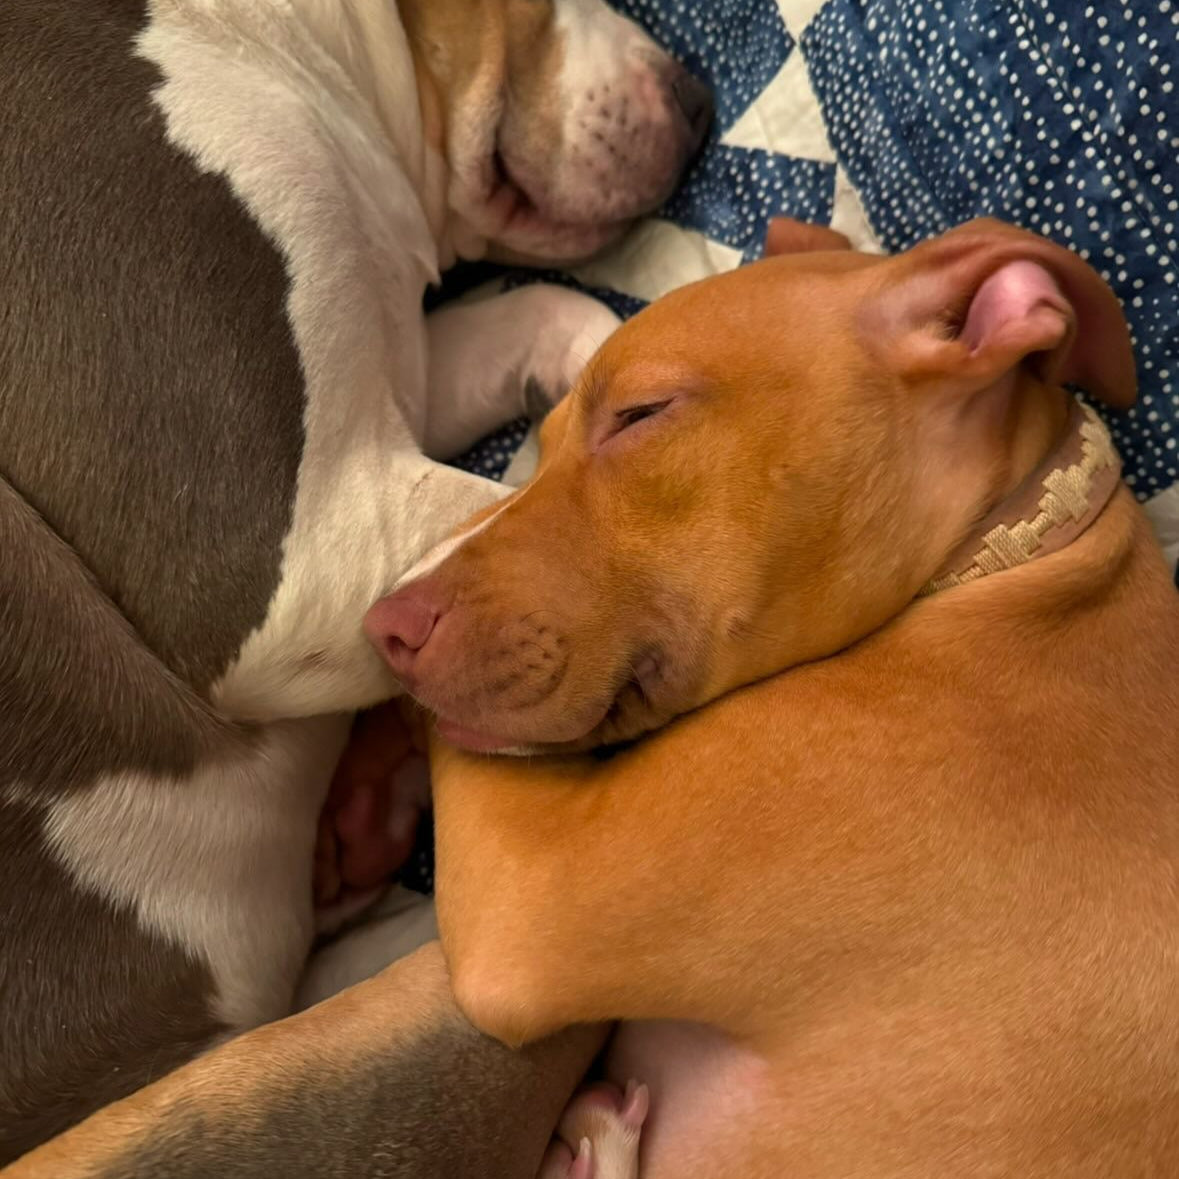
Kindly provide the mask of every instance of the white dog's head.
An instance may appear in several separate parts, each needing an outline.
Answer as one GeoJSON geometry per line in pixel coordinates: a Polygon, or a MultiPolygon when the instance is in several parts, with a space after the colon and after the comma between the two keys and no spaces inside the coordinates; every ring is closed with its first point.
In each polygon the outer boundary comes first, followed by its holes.
{"type": "Polygon", "coordinates": [[[662,204],[702,142],[712,116],[711,93],[632,22],[597,0],[402,0],[399,5],[415,57],[428,128],[450,169],[449,203],[453,215],[474,239],[488,242],[495,257],[531,261],[568,261],[589,256],[620,235],[632,221],[662,204]]]}

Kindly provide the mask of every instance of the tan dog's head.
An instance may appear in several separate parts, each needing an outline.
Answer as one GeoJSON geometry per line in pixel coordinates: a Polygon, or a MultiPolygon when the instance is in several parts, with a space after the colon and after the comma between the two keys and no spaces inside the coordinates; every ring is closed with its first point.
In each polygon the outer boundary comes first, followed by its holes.
{"type": "Polygon", "coordinates": [[[400,0],[399,4],[418,68],[428,132],[451,169],[449,206],[470,239],[491,242],[498,257],[532,262],[583,258],[601,249],[638,217],[653,210],[669,196],[683,168],[701,144],[713,113],[710,93],[635,25],[598,0],[400,0]]]}
{"type": "Polygon", "coordinates": [[[1117,406],[1133,401],[1135,369],[1118,301],[1078,257],[1029,233],[978,221],[893,259],[833,250],[772,259],[674,292],[622,327],[592,361],[574,392],[545,423],[543,462],[534,480],[434,554],[367,617],[367,631],[414,695],[441,716],[443,735],[471,748],[591,745],[635,736],[734,687],[843,649],[904,609],[974,523],[1042,459],[1062,428],[1068,402],[1059,382],[1076,380],[1117,406]]]}

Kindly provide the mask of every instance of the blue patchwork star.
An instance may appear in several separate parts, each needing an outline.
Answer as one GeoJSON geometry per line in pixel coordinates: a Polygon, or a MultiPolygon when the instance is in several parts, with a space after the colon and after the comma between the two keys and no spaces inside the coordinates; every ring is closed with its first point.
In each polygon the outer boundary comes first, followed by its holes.
{"type": "Polygon", "coordinates": [[[690,70],[713,85],[716,103],[716,123],[713,134],[714,141],[729,130],[778,74],[796,44],[785,27],[775,0],[615,0],[613,6],[645,27],[657,41],[690,70]]]}
{"type": "Polygon", "coordinates": [[[712,239],[741,250],[745,262],[759,257],[769,217],[779,213],[826,224],[830,221],[834,191],[834,167],[828,164],[722,144],[720,140],[775,79],[796,47],[774,0],[617,0],[616,7],[640,23],[680,61],[714,88],[717,116],[704,152],[660,215],[682,227],[695,229],[712,239]]]}

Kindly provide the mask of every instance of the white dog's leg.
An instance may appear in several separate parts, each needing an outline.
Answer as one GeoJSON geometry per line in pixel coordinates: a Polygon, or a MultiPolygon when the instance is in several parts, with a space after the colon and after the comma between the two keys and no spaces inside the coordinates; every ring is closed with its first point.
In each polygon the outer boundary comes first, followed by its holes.
{"type": "Polygon", "coordinates": [[[533,284],[500,295],[445,307],[428,317],[429,357],[427,426],[423,450],[432,457],[453,457],[505,422],[524,415],[541,418],[573,385],[586,363],[619,324],[617,316],[598,300],[579,292],[547,284],[533,284]]]}
{"type": "Polygon", "coordinates": [[[433,900],[395,884],[356,926],[313,953],[298,988],[295,1009],[302,1010],[378,973],[385,968],[438,936],[433,900]]]}

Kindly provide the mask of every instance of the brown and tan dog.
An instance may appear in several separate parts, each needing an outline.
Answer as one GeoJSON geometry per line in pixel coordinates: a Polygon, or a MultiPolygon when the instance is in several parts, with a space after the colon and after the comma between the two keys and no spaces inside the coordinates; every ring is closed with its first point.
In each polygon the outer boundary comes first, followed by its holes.
{"type": "MultiPolygon", "coordinates": [[[[499,423],[561,397],[617,317],[588,295],[541,284],[423,314],[423,294],[455,260],[497,255],[548,264],[594,254],[667,197],[710,124],[711,93],[634,23],[600,0],[1,0],[0,5],[0,719],[0,1166],[229,1037],[291,1013],[318,922],[312,903],[313,847],[323,849],[319,897],[341,914],[409,856],[420,808],[413,785],[386,793],[384,842],[362,862],[352,852],[350,828],[376,822],[362,790],[324,802],[354,712],[392,697],[399,686],[362,632],[363,613],[429,549],[506,489],[441,462],[499,423]]],[[[390,962],[404,943],[389,939],[358,961],[337,944],[312,967],[317,998],[390,962]]],[[[500,1127],[517,1114],[542,1150],[552,1127],[518,1106],[496,1057],[459,1044],[464,1061],[482,1060],[500,1127]]],[[[441,1045],[406,1046],[424,1090],[459,1067],[441,1045]]],[[[404,1141],[416,1121],[394,1085],[378,1120],[390,1141],[404,1141]]],[[[480,1135],[456,1104],[451,1137],[480,1135]]]]}
{"type": "Polygon", "coordinates": [[[1074,379],[1115,407],[1132,402],[1135,379],[1127,331],[1114,296],[1081,259],[1032,235],[982,220],[890,260],[829,251],[772,260],[671,294],[615,334],[547,425],[543,463],[532,483],[445,548],[369,617],[369,631],[414,693],[442,717],[442,732],[471,748],[575,749],[628,738],[680,719],[607,760],[565,756],[481,759],[442,744],[435,751],[439,920],[460,1004],[480,1029],[517,1046],[583,1021],[626,1020],[606,1060],[607,1079],[648,1083],[652,1106],[641,1155],[643,1179],[1167,1175],[1179,1173],[1179,606],[1147,522],[1123,486],[1105,429],[1060,387],[1074,379]]]}

